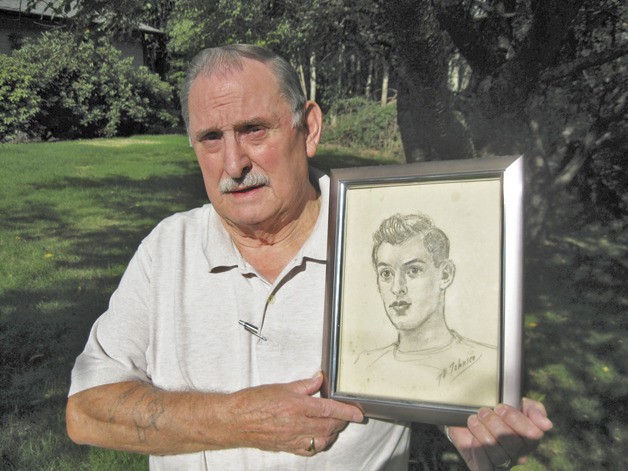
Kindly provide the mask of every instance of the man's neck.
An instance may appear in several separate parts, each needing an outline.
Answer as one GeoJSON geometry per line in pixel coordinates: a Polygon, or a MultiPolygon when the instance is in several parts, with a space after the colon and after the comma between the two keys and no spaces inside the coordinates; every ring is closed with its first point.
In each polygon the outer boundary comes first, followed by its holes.
{"type": "Polygon", "coordinates": [[[256,230],[240,231],[233,228],[227,227],[233,241],[243,257],[255,270],[269,282],[273,283],[306,242],[312,233],[320,212],[321,197],[314,189],[313,196],[307,200],[297,218],[290,220],[277,231],[268,231],[261,228],[256,230]]]}
{"type": "Polygon", "coordinates": [[[440,315],[433,315],[417,329],[400,331],[398,338],[398,349],[403,352],[407,352],[429,350],[436,350],[445,347],[451,343],[453,336],[445,322],[444,313],[440,315]]]}

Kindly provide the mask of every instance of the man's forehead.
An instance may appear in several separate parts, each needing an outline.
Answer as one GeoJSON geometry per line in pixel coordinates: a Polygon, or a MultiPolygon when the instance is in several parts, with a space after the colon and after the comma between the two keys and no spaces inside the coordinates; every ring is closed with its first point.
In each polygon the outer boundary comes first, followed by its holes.
{"type": "Polygon", "coordinates": [[[192,82],[192,88],[196,82],[204,82],[210,85],[213,83],[223,83],[230,79],[239,78],[246,75],[250,79],[257,79],[268,86],[273,85],[277,86],[277,81],[275,75],[268,65],[257,60],[246,58],[241,58],[237,61],[226,61],[216,64],[209,70],[204,70],[200,72],[192,82]]]}
{"type": "Polygon", "coordinates": [[[266,114],[272,110],[277,111],[278,107],[283,108],[279,102],[283,102],[289,107],[287,100],[282,93],[276,78],[265,65],[253,61],[249,69],[247,65],[240,71],[235,70],[223,73],[203,74],[196,77],[191,85],[189,96],[189,103],[190,121],[195,112],[202,111],[205,115],[207,111],[231,105],[237,105],[248,112],[266,114]]]}
{"type": "Polygon", "coordinates": [[[190,131],[197,135],[201,128],[211,128],[227,123],[232,125],[266,121],[270,119],[276,119],[285,112],[289,112],[289,105],[283,96],[273,75],[265,65],[256,61],[249,60],[242,69],[214,73],[210,75],[204,74],[197,76],[191,84],[189,102],[190,131]],[[280,101],[284,102],[288,108],[281,106],[280,101]],[[227,113],[223,115],[221,110],[227,113]]]}

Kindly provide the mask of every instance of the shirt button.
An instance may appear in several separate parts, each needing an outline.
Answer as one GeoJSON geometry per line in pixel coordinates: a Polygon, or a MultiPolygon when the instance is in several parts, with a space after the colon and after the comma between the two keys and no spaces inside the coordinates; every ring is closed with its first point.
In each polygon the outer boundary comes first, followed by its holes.
{"type": "Polygon", "coordinates": [[[270,295],[268,299],[268,303],[270,304],[274,304],[275,300],[275,295],[270,295]]]}

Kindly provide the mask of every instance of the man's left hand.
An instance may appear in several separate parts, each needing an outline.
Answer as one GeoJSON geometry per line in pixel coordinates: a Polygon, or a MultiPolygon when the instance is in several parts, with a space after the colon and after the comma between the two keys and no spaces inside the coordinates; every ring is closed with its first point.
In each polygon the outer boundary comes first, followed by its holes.
{"type": "Polygon", "coordinates": [[[525,463],[528,454],[536,449],[545,432],[549,431],[553,426],[552,422],[548,419],[545,407],[539,402],[524,398],[522,402],[521,411],[508,405],[500,404],[493,409],[487,408],[481,408],[476,415],[472,415],[467,422],[467,427],[448,427],[448,435],[472,471],[502,471],[507,470],[516,465],[525,463]]]}

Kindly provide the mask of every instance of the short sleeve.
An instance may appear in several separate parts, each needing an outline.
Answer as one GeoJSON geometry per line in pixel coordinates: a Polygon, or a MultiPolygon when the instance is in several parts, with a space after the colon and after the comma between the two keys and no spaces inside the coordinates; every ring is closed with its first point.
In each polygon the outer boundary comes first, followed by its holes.
{"type": "Polygon", "coordinates": [[[84,351],[78,356],[73,369],[69,395],[100,385],[134,380],[151,381],[147,369],[147,359],[146,354],[149,341],[149,300],[151,257],[148,252],[146,241],[144,240],[131,260],[116,290],[111,297],[108,310],[97,319],[92,328],[84,351]]]}

